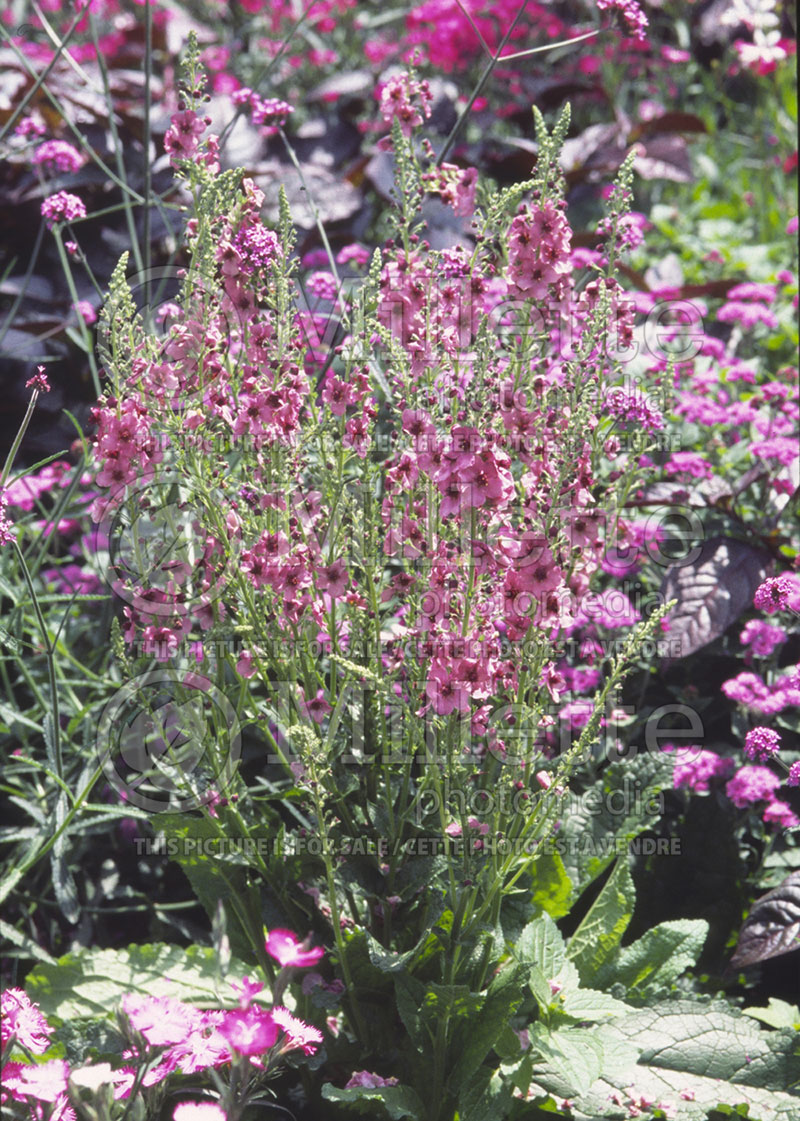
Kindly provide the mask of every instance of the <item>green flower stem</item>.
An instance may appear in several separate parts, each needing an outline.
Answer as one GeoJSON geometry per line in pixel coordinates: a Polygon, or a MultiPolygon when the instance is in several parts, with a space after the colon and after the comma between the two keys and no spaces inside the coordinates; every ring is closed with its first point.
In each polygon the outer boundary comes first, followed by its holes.
{"type": "Polygon", "coordinates": [[[0,492],[4,488],[12,466],[21,443],[32,417],[38,397],[39,391],[35,389],[32,392],[27,409],[19,429],[15,437],[5,462],[0,479],[0,492]]]}
{"type": "MultiPolygon", "coordinates": [[[[103,394],[97,365],[92,344],[91,334],[82,316],[77,314],[79,330],[84,349],[88,359],[93,381],[94,388],[98,398],[103,394]]],[[[60,225],[55,225],[52,231],[68,288],[74,305],[78,305],[79,299],[67,253],[62,241],[60,225]]]]}
{"type": "Polygon", "coordinates": [[[320,784],[313,749],[306,754],[312,785],[312,794],[319,828],[322,835],[322,856],[324,861],[328,894],[331,910],[331,922],[338,955],[347,992],[353,1025],[362,1044],[366,1044],[369,1038],[354,991],[353,981],[341,928],[340,915],[332,859],[327,842],[328,838],[325,823],[325,813],[320,794],[320,784]]]}
{"type": "Polygon", "coordinates": [[[60,721],[58,692],[56,680],[54,652],[55,645],[51,640],[25,560],[15,538],[12,544],[28,588],[42,639],[48,674],[50,692],[53,738],[53,752],[56,771],[59,779],[63,779],[63,764],[61,752],[60,721]]]}

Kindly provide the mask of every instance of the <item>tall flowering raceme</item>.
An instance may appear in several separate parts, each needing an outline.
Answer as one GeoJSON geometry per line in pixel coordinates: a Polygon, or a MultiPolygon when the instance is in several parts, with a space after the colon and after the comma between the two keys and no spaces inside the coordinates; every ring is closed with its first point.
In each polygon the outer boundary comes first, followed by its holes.
{"type": "MultiPolygon", "coordinates": [[[[259,863],[257,875],[280,887],[282,906],[300,918],[311,904],[332,933],[349,1028],[366,1041],[350,967],[349,940],[365,929],[391,946],[397,910],[420,905],[417,893],[397,883],[403,843],[425,828],[452,843],[471,837],[467,867],[455,878],[438,875],[432,889],[467,917],[464,938],[485,938],[489,901],[519,874],[526,850],[550,829],[577,755],[596,739],[606,700],[597,690],[621,681],[641,639],[656,628],[659,613],[642,623],[635,605],[590,588],[614,539],[620,495],[641,478],[638,457],[619,455],[612,483],[601,482],[607,445],[617,431],[640,424],[631,408],[620,418],[603,405],[622,376],[608,335],[626,315],[610,262],[630,173],[628,160],[612,203],[606,261],[587,278],[574,263],[557,159],[569,116],[550,135],[538,117],[540,155],[535,182],[492,196],[469,176],[448,201],[463,209],[479,198],[473,246],[432,250],[419,211],[426,188],[443,189],[432,160],[419,154],[414,133],[427,114],[428,92],[412,73],[387,84],[380,101],[400,184],[392,240],[375,253],[357,297],[339,292],[335,270],[314,259],[309,289],[332,304],[344,338],[328,355],[310,354],[298,306],[293,234],[284,198],[277,230],[263,224],[261,191],[239,173],[217,171],[215,143],[200,128],[202,105],[193,48],[187,88],[167,146],[194,204],[185,235],[190,256],[175,322],[158,338],[138,318],[120,266],[100,322],[109,387],[96,409],[97,520],[149,510],[148,488],[172,478],[182,519],[194,532],[193,562],[166,561],[162,578],[145,583],[138,569],[121,578],[128,644],[157,654],[179,676],[186,642],[208,647],[208,667],[236,692],[239,716],[261,727],[272,761],[280,764],[321,849],[290,889],[281,853],[259,863]],[[375,884],[362,911],[336,848],[363,836],[376,844],[381,829],[396,854],[370,868],[375,884]],[[591,666],[556,665],[559,639],[577,634],[591,642],[608,627],[627,634],[604,680],[591,666]],[[450,804],[445,782],[469,795],[499,791],[527,800],[530,814],[497,807],[485,819],[450,804]],[[549,743],[550,705],[562,701],[576,751],[549,743]],[[520,851],[497,867],[490,851],[497,838],[512,836],[520,851]],[[424,793],[442,803],[433,813],[422,808],[424,793]],[[464,880],[464,902],[448,896],[464,880]]],[[[221,1059],[226,1048],[254,1059],[260,1047],[309,1051],[318,1038],[280,1005],[268,1015],[247,1002],[234,1016],[186,1031],[221,1059]]],[[[213,807],[220,828],[285,829],[280,817],[237,784],[236,797],[213,807]]],[[[312,964],[319,955],[280,929],[271,932],[266,949],[283,966],[272,992],[278,1001],[293,969],[312,964]]]]}
{"type": "MultiPolygon", "coordinates": [[[[574,300],[569,228],[557,190],[553,154],[532,195],[494,240],[485,235],[471,257],[463,250],[432,251],[416,232],[419,222],[404,200],[397,243],[372,263],[361,306],[350,309],[351,333],[315,387],[309,382],[291,302],[292,267],[288,229],[268,230],[258,217],[263,198],[253,183],[215,174],[189,95],[172,128],[193,138],[185,152],[170,151],[199,194],[199,212],[186,229],[195,271],[211,281],[202,291],[203,325],[188,313],[156,352],[133,321],[134,346],[124,368],[108,349],[114,393],[95,410],[98,482],[114,489],[95,505],[99,517],[119,504],[148,471],[186,470],[196,449],[202,449],[227,505],[203,510],[204,557],[233,552],[241,559],[203,618],[177,595],[173,611],[148,612],[148,589],[139,588],[135,607],[126,609],[130,638],[154,626],[170,630],[179,644],[198,623],[202,630],[238,620],[252,631],[252,646],[236,662],[265,676],[278,634],[297,657],[273,667],[293,684],[295,713],[320,726],[332,710],[341,687],[334,659],[381,649],[377,670],[394,695],[421,717],[467,716],[485,749],[504,755],[503,727],[486,727],[486,713],[526,693],[530,719],[547,690],[549,640],[574,625],[605,546],[593,488],[608,426],[598,418],[598,390],[613,368],[601,340],[616,294],[612,277],[601,277],[574,300]],[[499,348],[489,332],[489,318],[502,305],[518,318],[499,348]],[[564,340],[554,352],[539,326],[559,322],[564,340]],[[385,373],[377,384],[370,349],[386,350],[385,373]],[[309,665],[305,649],[320,643],[331,660],[309,665]],[[223,440],[234,446],[233,459],[215,450],[223,440]]],[[[423,181],[406,134],[425,116],[425,86],[411,76],[385,88],[381,101],[412,196],[423,181]]],[[[119,273],[110,300],[117,321],[130,314],[119,273]]],[[[214,582],[210,559],[204,583],[214,582]]]]}

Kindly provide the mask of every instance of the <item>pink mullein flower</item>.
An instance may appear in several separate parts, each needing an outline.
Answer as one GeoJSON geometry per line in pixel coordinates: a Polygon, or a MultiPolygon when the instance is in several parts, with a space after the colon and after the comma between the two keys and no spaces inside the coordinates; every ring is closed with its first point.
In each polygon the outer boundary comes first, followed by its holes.
{"type": "Polygon", "coordinates": [[[8,502],[5,491],[0,491],[0,547],[7,545],[12,543],[14,539],[13,524],[9,519],[7,515],[7,508],[8,502]]]}
{"type": "Polygon", "coordinates": [[[26,381],[26,388],[30,388],[38,392],[49,393],[51,388],[45,372],[45,366],[38,366],[36,375],[26,381]]]}
{"type": "Polygon", "coordinates": [[[332,711],[332,707],[326,699],[324,693],[324,689],[318,689],[315,697],[308,701],[304,700],[299,703],[299,707],[302,713],[308,717],[316,723],[321,724],[328,713],[332,711]]]}
{"type": "Polygon", "coordinates": [[[464,713],[469,711],[470,705],[469,693],[465,687],[455,679],[452,666],[447,664],[440,659],[435,659],[431,665],[426,686],[426,693],[437,715],[448,715],[454,711],[464,713]]]}
{"type": "Polygon", "coordinates": [[[648,19],[636,0],[597,0],[597,8],[601,11],[616,9],[624,21],[631,35],[641,42],[647,42],[646,32],[649,25],[648,19]]]}
{"type": "Polygon", "coordinates": [[[317,582],[320,590],[328,592],[332,599],[341,599],[344,595],[349,583],[349,578],[343,559],[338,559],[331,564],[317,570],[317,582]]]}
{"type": "Polygon", "coordinates": [[[403,74],[389,79],[380,91],[380,112],[385,122],[390,125],[395,118],[399,120],[403,136],[410,137],[414,127],[422,124],[424,119],[430,118],[432,96],[428,82],[424,80],[419,81],[408,74],[403,74]]]}
{"type": "Polygon", "coordinates": [[[172,115],[170,127],[165,134],[164,141],[165,151],[169,154],[171,163],[176,166],[178,161],[193,158],[197,151],[199,144],[199,140],[207,126],[206,120],[200,117],[191,109],[185,109],[172,115]]]}

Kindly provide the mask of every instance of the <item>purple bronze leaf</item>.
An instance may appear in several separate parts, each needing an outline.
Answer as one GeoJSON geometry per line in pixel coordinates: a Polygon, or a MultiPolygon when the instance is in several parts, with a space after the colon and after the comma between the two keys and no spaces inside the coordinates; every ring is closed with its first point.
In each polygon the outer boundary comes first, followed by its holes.
{"type": "Polygon", "coordinates": [[[665,601],[678,600],[669,615],[669,638],[680,640],[682,658],[705,646],[721,635],[752,605],[753,595],[770,571],[770,556],[765,550],[734,538],[714,537],[706,541],[694,559],[688,554],[686,563],[671,565],[660,588],[665,601]]]}
{"type": "Polygon", "coordinates": [[[736,949],[730,963],[731,968],[742,968],[795,950],[800,949],[800,870],[790,874],[779,886],[756,900],[741,929],[736,949]]]}

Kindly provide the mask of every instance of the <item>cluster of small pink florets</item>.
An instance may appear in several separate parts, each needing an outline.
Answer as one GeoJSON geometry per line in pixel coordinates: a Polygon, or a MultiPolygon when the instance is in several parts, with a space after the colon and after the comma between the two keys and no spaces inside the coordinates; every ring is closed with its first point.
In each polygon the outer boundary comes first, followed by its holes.
{"type": "MultiPolygon", "coordinates": [[[[724,695],[752,712],[768,716],[800,704],[800,667],[795,666],[782,673],[770,685],[754,672],[744,672],[722,683],[721,690],[724,695]]],[[[762,816],[764,823],[785,828],[796,828],[800,820],[788,804],[775,796],[782,780],[768,768],[761,765],[745,765],[737,770],[725,785],[725,792],[738,809],[765,802],[762,816]]],[[[691,747],[680,750],[673,771],[673,781],[676,788],[685,787],[698,793],[707,792],[713,780],[727,777],[736,765],[733,759],[720,756],[713,751],[691,747]]],[[[762,581],[754,595],[754,607],[771,614],[781,611],[797,611],[800,604],[800,578],[788,573],[762,581]]],[[[784,628],[758,620],[749,620],[743,629],[740,640],[749,647],[748,657],[769,657],[789,636],[784,628]]],[[[781,733],[758,724],[746,733],[743,746],[744,756],[754,764],[780,760],[781,733]]],[[[793,787],[800,785],[800,759],[786,768],[786,786],[793,787]]]]}
{"type": "Polygon", "coordinates": [[[82,200],[76,195],[64,191],[60,191],[42,201],[41,208],[41,213],[47,222],[48,228],[52,229],[56,224],[74,221],[86,217],[86,209],[82,200]]]}
{"type": "Polygon", "coordinates": [[[55,170],[64,173],[74,173],[84,165],[86,158],[72,145],[64,140],[52,139],[45,142],[38,146],[31,157],[31,161],[34,165],[55,170]]]}
{"type": "Polygon", "coordinates": [[[272,135],[285,124],[294,109],[288,102],[275,98],[264,98],[254,91],[247,87],[241,87],[232,94],[232,100],[235,105],[245,106],[249,108],[252,123],[266,136],[272,135]]]}

